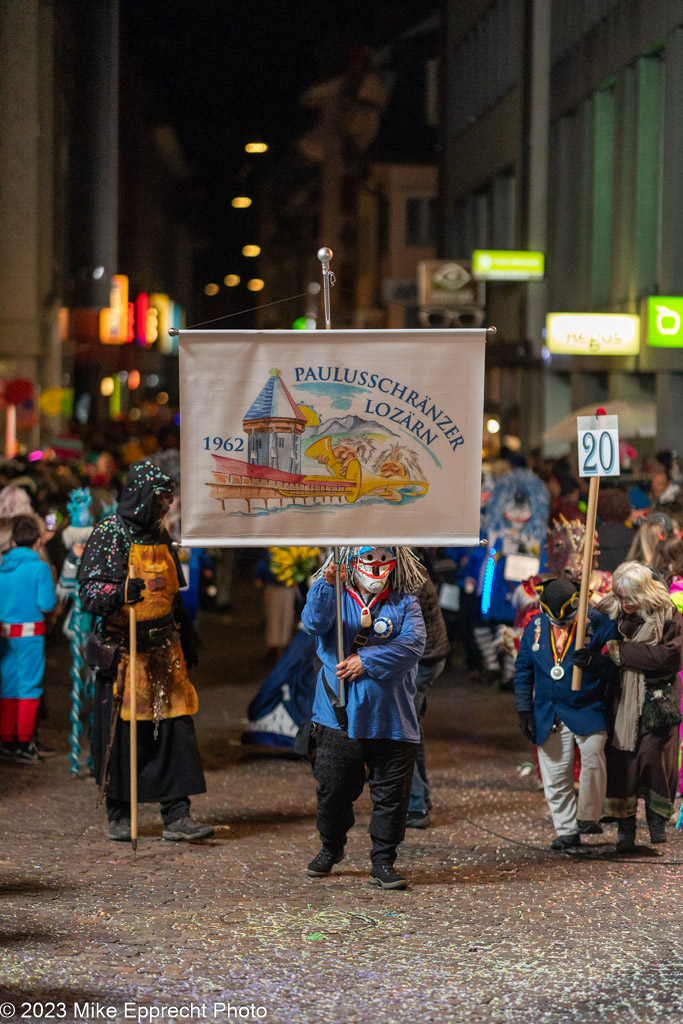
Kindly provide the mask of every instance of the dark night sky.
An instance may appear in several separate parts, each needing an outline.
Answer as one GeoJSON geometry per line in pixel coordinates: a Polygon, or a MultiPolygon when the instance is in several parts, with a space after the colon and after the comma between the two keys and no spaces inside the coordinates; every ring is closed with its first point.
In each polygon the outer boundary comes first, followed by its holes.
{"type": "Polygon", "coordinates": [[[427,16],[440,0],[171,0],[121,0],[122,67],[130,62],[143,82],[147,120],[174,124],[193,172],[192,212],[195,225],[206,235],[209,251],[221,251],[220,237],[229,234],[229,225],[217,210],[231,215],[230,196],[251,191],[245,184],[285,152],[288,141],[306,125],[297,100],[307,87],[341,69],[346,49],[362,44],[381,45],[397,33],[427,16]],[[266,141],[271,149],[258,165],[245,156],[244,143],[253,140],[266,141]]]}

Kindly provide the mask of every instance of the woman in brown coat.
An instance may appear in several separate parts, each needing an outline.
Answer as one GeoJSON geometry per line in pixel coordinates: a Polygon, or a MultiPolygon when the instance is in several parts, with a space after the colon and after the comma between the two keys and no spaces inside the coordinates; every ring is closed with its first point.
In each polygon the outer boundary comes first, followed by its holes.
{"type": "Polygon", "coordinates": [[[635,850],[637,800],[644,799],[651,843],[666,842],[666,822],[673,813],[678,777],[678,755],[681,696],[680,672],[683,647],[683,622],[658,574],[648,566],[632,561],[623,563],[614,573],[611,593],[598,609],[616,619],[619,638],[607,642],[609,657],[620,669],[619,680],[612,693],[613,730],[611,740],[606,749],[608,779],[605,810],[607,816],[618,820],[617,852],[623,853],[635,850]]]}

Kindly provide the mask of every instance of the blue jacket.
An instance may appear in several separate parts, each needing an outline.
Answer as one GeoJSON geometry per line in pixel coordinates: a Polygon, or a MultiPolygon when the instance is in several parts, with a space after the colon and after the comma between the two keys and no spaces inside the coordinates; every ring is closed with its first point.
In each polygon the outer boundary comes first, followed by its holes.
{"type": "Polygon", "coordinates": [[[56,603],[55,588],[51,571],[47,563],[42,561],[38,553],[27,547],[13,547],[0,558],[0,622],[15,623],[39,622],[43,620],[44,614],[53,610],[56,603]]]}
{"type": "MultiPolygon", "coordinates": [[[[533,710],[536,723],[537,744],[542,745],[549,735],[556,715],[575,735],[589,735],[607,728],[605,717],[605,681],[584,670],[580,692],[571,690],[573,667],[571,656],[574,649],[573,638],[563,657],[564,677],[556,682],[551,678],[550,671],[554,664],[550,638],[550,624],[546,615],[539,612],[525,628],[516,662],[514,679],[515,705],[518,712],[533,710]],[[539,651],[532,651],[537,624],[540,622],[539,651]]],[[[608,639],[616,637],[616,622],[589,607],[586,631],[586,648],[600,651],[608,639]]]]}
{"type": "MultiPolygon", "coordinates": [[[[358,651],[365,670],[361,676],[346,685],[348,724],[348,735],[352,738],[385,738],[418,743],[420,736],[414,701],[417,663],[425,648],[426,632],[417,597],[392,591],[373,611],[376,626],[383,627],[383,633],[372,631],[365,646],[358,651]]],[[[318,580],[309,591],[302,614],[302,623],[306,632],[317,636],[317,654],[323,666],[317,681],[312,717],[313,721],[331,728],[340,728],[323,682],[323,671],[331,691],[337,692],[336,612],[335,589],[323,580],[318,580]]],[[[342,602],[344,650],[347,656],[351,653],[354,638],[360,631],[360,608],[348,592],[344,591],[342,602]]]]}

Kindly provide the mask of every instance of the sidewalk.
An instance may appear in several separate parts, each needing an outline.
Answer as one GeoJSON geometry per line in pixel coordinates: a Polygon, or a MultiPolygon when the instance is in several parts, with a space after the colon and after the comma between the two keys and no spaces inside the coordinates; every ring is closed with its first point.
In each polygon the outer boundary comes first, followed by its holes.
{"type": "Polygon", "coordinates": [[[60,641],[49,645],[50,721],[41,727],[41,737],[64,752],[39,767],[0,763],[2,801],[0,1018],[36,1020],[262,1019],[279,1024],[376,1024],[421,1021],[551,1024],[670,1020],[681,1008],[681,869],[683,838],[672,827],[664,847],[642,846],[635,858],[614,860],[614,827],[601,836],[587,837],[585,855],[550,854],[551,823],[534,775],[521,777],[517,768],[532,752],[518,731],[512,697],[475,687],[448,670],[430,700],[426,722],[428,766],[435,794],[432,828],[409,831],[397,862],[411,882],[407,892],[380,892],[367,887],[369,799],[364,793],[344,859],[327,879],[309,880],[304,867],[317,850],[314,783],[308,766],[289,757],[244,751],[239,744],[246,708],[267,670],[261,663],[259,618],[249,604],[236,615],[204,617],[202,665],[196,676],[200,704],[197,725],[209,792],[193,801],[193,814],[216,824],[216,838],[201,844],[164,843],[157,808],[143,805],[137,860],[126,844],[109,843],[93,780],[69,777],[66,739],[68,724],[68,651],[60,641]],[[65,1004],[48,1015],[47,1002],[65,1004]]]}

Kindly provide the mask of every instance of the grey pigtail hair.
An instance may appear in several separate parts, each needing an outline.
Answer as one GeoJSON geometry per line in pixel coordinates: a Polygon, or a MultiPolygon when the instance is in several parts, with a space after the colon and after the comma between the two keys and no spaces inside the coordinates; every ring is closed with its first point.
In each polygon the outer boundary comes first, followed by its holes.
{"type": "MultiPolygon", "coordinates": [[[[416,594],[426,582],[428,575],[426,570],[416,555],[410,547],[387,545],[391,547],[397,562],[390,578],[391,589],[409,594],[416,594]]],[[[351,563],[358,555],[361,546],[340,546],[339,551],[341,564],[345,565],[347,572],[347,579],[350,578],[351,563]]],[[[325,570],[328,566],[334,563],[334,552],[331,550],[325,561],[318,571],[311,577],[316,581],[323,578],[325,570]]]]}

